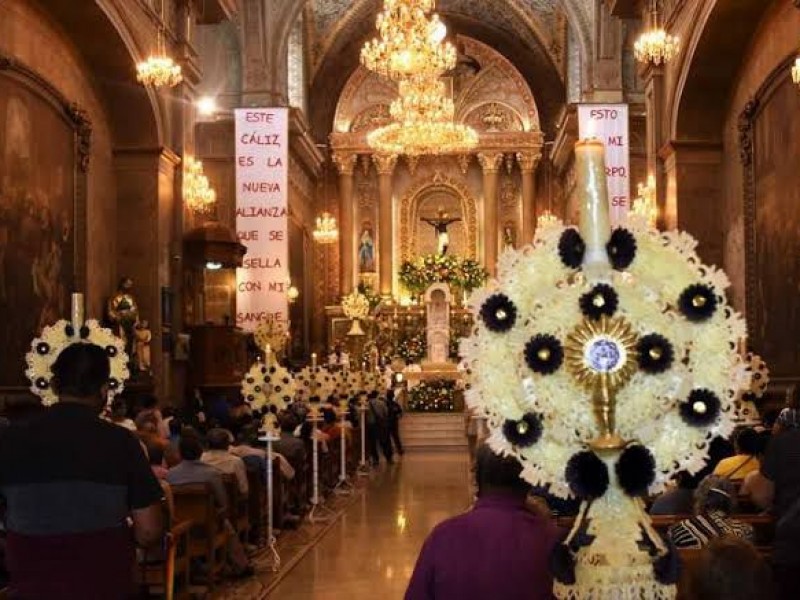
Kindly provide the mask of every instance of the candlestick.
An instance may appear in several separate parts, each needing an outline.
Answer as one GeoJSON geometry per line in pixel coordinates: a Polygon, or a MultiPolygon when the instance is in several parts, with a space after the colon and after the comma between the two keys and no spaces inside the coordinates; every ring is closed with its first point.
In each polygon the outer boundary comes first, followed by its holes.
{"type": "Polygon", "coordinates": [[[85,321],[84,304],[84,297],[82,293],[73,293],[71,297],[71,322],[75,331],[79,331],[80,328],[84,326],[85,321]]]}
{"type": "Polygon", "coordinates": [[[581,209],[579,229],[586,247],[584,259],[584,272],[589,280],[603,279],[608,273],[610,268],[606,247],[611,234],[605,160],[605,149],[603,143],[595,138],[578,141],[575,147],[576,161],[575,165],[577,185],[576,186],[581,209]]]}

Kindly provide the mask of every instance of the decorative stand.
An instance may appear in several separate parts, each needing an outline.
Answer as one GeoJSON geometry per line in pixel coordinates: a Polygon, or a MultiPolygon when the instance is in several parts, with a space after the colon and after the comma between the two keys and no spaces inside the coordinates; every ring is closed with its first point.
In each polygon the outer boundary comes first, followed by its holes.
{"type": "Polygon", "coordinates": [[[369,470],[366,459],[366,421],[365,416],[367,409],[367,403],[365,397],[361,394],[358,405],[360,429],[360,439],[361,453],[359,465],[357,473],[360,477],[368,476],[369,470]]]}
{"type": "Polygon", "coordinates": [[[272,568],[273,572],[277,572],[280,568],[281,564],[281,558],[277,550],[277,541],[274,535],[274,512],[273,499],[274,495],[273,482],[273,458],[272,443],[280,439],[273,428],[268,427],[266,434],[260,440],[266,442],[266,476],[267,496],[266,500],[267,504],[267,523],[266,542],[272,556],[272,568]]]}
{"type": "Polygon", "coordinates": [[[342,495],[348,495],[353,493],[354,487],[347,475],[347,456],[346,431],[345,427],[347,410],[347,402],[339,405],[340,447],[340,471],[339,480],[334,488],[336,493],[342,495]]]}
{"type": "Polygon", "coordinates": [[[309,522],[314,523],[321,522],[331,519],[333,515],[331,510],[325,506],[320,496],[319,489],[319,455],[318,424],[322,418],[317,407],[312,407],[306,419],[313,424],[312,434],[312,453],[313,475],[313,486],[311,502],[312,508],[309,514],[309,522]]]}

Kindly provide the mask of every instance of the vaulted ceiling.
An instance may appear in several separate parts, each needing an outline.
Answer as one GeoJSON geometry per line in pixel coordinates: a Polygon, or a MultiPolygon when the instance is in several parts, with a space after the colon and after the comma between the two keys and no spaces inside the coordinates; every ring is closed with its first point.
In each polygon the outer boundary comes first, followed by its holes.
{"type": "MultiPolygon", "coordinates": [[[[563,6],[566,2],[580,5],[588,0],[439,0],[437,7],[451,33],[463,34],[492,46],[508,58],[524,76],[534,93],[545,133],[553,131],[558,113],[565,102],[566,31],[568,26],[576,27],[574,14],[570,16],[563,6]]],[[[336,104],[346,81],[359,64],[359,52],[364,43],[375,36],[375,21],[383,0],[312,0],[306,7],[306,29],[313,43],[310,54],[311,78],[310,117],[317,136],[322,139],[331,131],[336,104]]]]}

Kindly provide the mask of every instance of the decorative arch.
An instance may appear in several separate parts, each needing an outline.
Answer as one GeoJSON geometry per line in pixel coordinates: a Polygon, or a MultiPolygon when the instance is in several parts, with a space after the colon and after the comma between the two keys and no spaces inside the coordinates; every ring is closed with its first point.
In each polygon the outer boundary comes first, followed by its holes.
{"type": "Polygon", "coordinates": [[[463,182],[437,171],[432,177],[419,180],[410,186],[400,202],[400,256],[402,261],[413,259],[413,242],[416,238],[419,227],[419,208],[421,203],[433,194],[445,192],[458,198],[464,218],[464,227],[466,235],[466,258],[477,258],[477,203],[466,186],[463,182]]]}

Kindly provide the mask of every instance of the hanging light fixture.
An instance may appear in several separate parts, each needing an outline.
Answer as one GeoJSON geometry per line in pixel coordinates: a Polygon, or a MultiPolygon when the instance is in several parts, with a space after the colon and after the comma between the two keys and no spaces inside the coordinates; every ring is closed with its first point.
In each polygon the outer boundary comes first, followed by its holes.
{"type": "Polygon", "coordinates": [[[323,212],[316,220],[316,227],[312,234],[314,241],[322,245],[332,244],[337,242],[339,237],[339,233],[336,220],[329,212],[323,212]]]}
{"type": "Polygon", "coordinates": [[[137,81],[143,85],[157,88],[164,87],[173,87],[183,80],[181,67],[167,54],[164,36],[164,26],[165,22],[164,9],[165,2],[161,2],[161,12],[157,36],[157,46],[155,54],[151,54],[146,60],[137,64],[137,81]]]}
{"type": "Polygon", "coordinates": [[[668,63],[678,54],[680,47],[680,41],[678,37],[669,34],[659,23],[658,0],[650,0],[649,29],[640,35],[634,45],[634,56],[638,62],[656,66],[668,63]]]}
{"type": "Polygon", "coordinates": [[[377,18],[378,37],[365,45],[361,52],[361,62],[366,68],[394,81],[399,81],[412,76],[425,74],[438,75],[455,68],[457,61],[457,51],[453,45],[445,41],[448,30],[437,14],[427,16],[435,7],[435,0],[385,0],[383,8],[377,18]]]}
{"type": "Polygon", "coordinates": [[[208,214],[212,212],[216,202],[216,193],[210,185],[208,178],[204,174],[202,162],[198,161],[191,157],[187,157],[184,164],[183,185],[183,197],[185,205],[197,214],[208,214]]]}
{"type": "Polygon", "coordinates": [[[640,216],[647,222],[650,227],[656,227],[658,215],[658,210],[656,200],[656,187],[654,175],[649,175],[646,184],[639,183],[637,187],[638,193],[638,197],[634,200],[632,208],[633,213],[640,216]]]}

